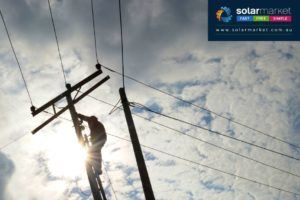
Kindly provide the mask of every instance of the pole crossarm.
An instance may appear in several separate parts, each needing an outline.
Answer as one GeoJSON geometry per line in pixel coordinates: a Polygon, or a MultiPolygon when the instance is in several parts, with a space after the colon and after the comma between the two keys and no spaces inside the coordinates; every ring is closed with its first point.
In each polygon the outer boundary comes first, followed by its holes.
{"type": "MultiPolygon", "coordinates": [[[[96,77],[102,73],[101,66],[98,62],[96,66],[97,71],[92,74],[86,78],[82,80],[73,86],[66,83],[67,90],[54,98],[39,108],[37,109],[33,106],[31,107],[32,115],[35,116],[41,112],[45,111],[45,109],[52,107],[55,114],[52,116],[32,131],[33,135],[67,110],[69,110],[75,130],[78,141],[82,146],[86,146],[88,148],[88,152],[90,152],[89,147],[90,149],[89,141],[86,135],[83,135],[81,129],[79,120],[75,105],[77,103],[105,82],[111,78],[108,75],[88,89],[79,96],[77,97],[82,86],[96,77]],[[55,107],[55,103],[62,99],[66,97],[67,105],[58,111],[56,111],[55,107]],[[72,91],[77,91],[77,93],[72,100],[72,91]]],[[[91,165],[88,160],[86,163],[86,170],[88,177],[89,182],[94,199],[95,200],[107,200],[104,189],[101,182],[100,175],[95,169],[95,167],[91,165]]]]}
{"type": "MultiPolygon", "coordinates": [[[[40,109],[43,108],[45,109],[52,105],[57,101],[69,94],[73,91],[77,89],[82,85],[86,83],[97,76],[103,72],[97,73],[95,73],[83,80],[66,91],[56,97],[38,109],[36,110],[34,115],[35,115],[43,111],[43,110],[40,109]]],[[[55,114],[47,120],[32,131],[32,134],[35,134],[37,132],[56,118],[70,108],[70,104],[67,105],[67,106],[56,112],[56,114],[55,114]]],[[[77,103],[82,99],[85,97],[94,90],[105,82],[111,78],[108,76],[107,76],[104,78],[89,89],[81,95],[72,101],[72,103],[73,105],[77,103]]]]}
{"type": "Polygon", "coordinates": [[[96,77],[101,74],[102,74],[102,69],[98,70],[86,78],[76,84],[69,89],[71,90],[68,90],[60,94],[45,104],[40,107],[36,109],[32,109],[32,115],[35,116],[49,107],[53,105],[60,100],[65,97],[70,92],[72,92],[80,88],[80,87],[96,77]]]}

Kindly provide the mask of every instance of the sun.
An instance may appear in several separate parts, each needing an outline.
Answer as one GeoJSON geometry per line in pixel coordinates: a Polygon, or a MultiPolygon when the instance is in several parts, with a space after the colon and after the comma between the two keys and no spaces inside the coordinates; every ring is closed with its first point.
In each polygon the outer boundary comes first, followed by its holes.
{"type": "Polygon", "coordinates": [[[50,141],[52,144],[47,153],[48,161],[48,168],[50,173],[55,176],[68,178],[73,179],[71,178],[82,177],[85,173],[85,162],[87,157],[87,153],[85,149],[78,143],[75,133],[70,132],[68,133],[56,134],[55,141],[50,141]],[[56,137],[59,135],[59,138],[56,137]]]}

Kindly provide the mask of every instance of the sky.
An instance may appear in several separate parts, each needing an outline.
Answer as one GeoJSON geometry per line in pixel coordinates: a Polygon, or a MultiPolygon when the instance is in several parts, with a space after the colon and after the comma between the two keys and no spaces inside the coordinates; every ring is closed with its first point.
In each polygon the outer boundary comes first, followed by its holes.
{"type": "MultiPolygon", "coordinates": [[[[201,0],[122,0],[125,73],[130,76],[222,115],[294,144],[300,144],[300,44],[296,42],[207,42],[207,1],[201,0]]],[[[33,136],[31,131],[50,116],[44,113],[32,118],[30,110],[31,105],[2,23],[0,27],[0,120],[0,199],[7,200],[21,199],[30,200],[50,199],[59,200],[92,199],[84,167],[84,160],[71,123],[62,119],[57,119],[33,136]]],[[[132,112],[186,133],[180,134],[134,116],[136,128],[142,144],[221,170],[296,193],[300,193],[299,177],[282,172],[230,153],[186,136],[190,135],[284,170],[300,175],[300,165],[299,161],[256,148],[158,115],[134,108],[132,112]]],[[[6,22],[35,107],[39,107],[66,89],[55,42],[47,0],[0,0],[0,7],[6,22]]],[[[144,155],[156,199],[235,200],[296,200],[300,197],[257,184],[168,156],[143,147],[144,155]]],[[[90,1],[51,0],[51,4],[66,75],[67,82],[73,85],[95,71],[95,56],[90,1]]],[[[126,79],[126,91],[129,101],[141,103],[155,110],[236,138],[299,158],[300,150],[231,122],[126,79]]],[[[105,170],[101,178],[109,199],[115,199],[112,186],[118,199],[144,199],[142,188],[131,144],[108,134],[108,140],[102,151],[105,170]]],[[[118,1],[94,0],[94,7],[99,63],[121,72],[121,55],[118,1]]],[[[120,109],[110,114],[111,107],[87,96],[76,105],[77,112],[89,115],[95,115],[105,126],[107,133],[128,139],[129,135],[124,115],[120,109]]],[[[90,95],[115,105],[119,99],[118,89],[123,85],[120,76],[103,69],[103,74],[80,90],[84,91],[105,76],[110,75],[110,79],[90,95]]],[[[67,102],[62,101],[56,106],[63,107],[67,102]]],[[[61,116],[70,119],[70,115],[66,112],[61,116]]],[[[87,128],[83,133],[88,134],[87,128]]]]}

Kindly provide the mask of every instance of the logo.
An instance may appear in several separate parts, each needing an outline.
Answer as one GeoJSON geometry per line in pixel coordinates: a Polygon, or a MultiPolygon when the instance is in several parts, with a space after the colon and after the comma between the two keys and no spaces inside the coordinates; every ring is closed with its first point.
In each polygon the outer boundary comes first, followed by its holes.
{"type": "Polygon", "coordinates": [[[216,13],[216,17],[218,21],[227,23],[231,21],[232,20],[231,9],[227,7],[221,7],[221,9],[219,9],[216,13]]]}
{"type": "Polygon", "coordinates": [[[208,41],[300,41],[300,0],[208,0],[208,41]]]}

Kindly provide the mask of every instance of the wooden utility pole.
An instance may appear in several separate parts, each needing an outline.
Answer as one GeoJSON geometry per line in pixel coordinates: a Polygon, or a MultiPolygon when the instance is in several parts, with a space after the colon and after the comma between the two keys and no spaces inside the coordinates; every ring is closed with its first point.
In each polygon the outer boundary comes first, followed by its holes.
{"type": "Polygon", "coordinates": [[[134,152],[136,159],[137,164],[139,171],[140,176],[146,200],[155,200],[155,199],[151,184],[146,165],[144,159],[143,155],[134,123],[129,105],[129,103],[124,88],[120,88],[119,91],[126,119],[131,139],[134,152]]]}
{"type": "MultiPolygon", "coordinates": [[[[47,120],[31,132],[34,134],[60,115],[67,110],[69,110],[71,115],[77,137],[79,142],[82,146],[87,148],[89,153],[90,144],[87,137],[83,137],[80,126],[76,110],[74,105],[90,93],[109,79],[109,76],[107,76],[83,93],[78,97],[76,99],[72,99],[71,93],[74,91],[79,90],[82,86],[102,73],[100,64],[97,64],[96,67],[98,70],[94,73],[73,86],[73,88],[70,84],[66,84],[67,90],[51,100],[42,106],[36,109],[35,107],[31,107],[32,115],[35,116],[49,107],[53,107],[54,115],[47,120]],[[64,97],[66,98],[68,104],[63,108],[56,113],[55,104],[64,97]]],[[[87,174],[94,200],[106,200],[105,193],[99,176],[89,160],[86,160],[86,168],[87,174]]]]}

